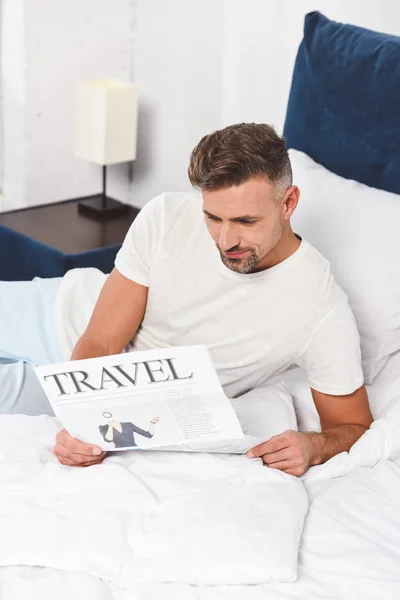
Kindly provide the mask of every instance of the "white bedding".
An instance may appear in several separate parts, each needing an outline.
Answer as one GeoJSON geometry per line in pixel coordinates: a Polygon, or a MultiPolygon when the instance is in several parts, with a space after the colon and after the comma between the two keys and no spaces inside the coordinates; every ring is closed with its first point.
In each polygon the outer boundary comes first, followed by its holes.
{"type": "Polygon", "coordinates": [[[299,578],[295,583],[288,583],[247,586],[192,586],[184,584],[135,584],[124,589],[90,575],[33,567],[5,567],[0,570],[0,596],[2,600],[68,600],[72,598],[90,600],[289,600],[353,600],[357,598],[364,600],[397,600],[400,596],[400,502],[400,462],[383,462],[373,469],[360,469],[322,489],[312,504],[301,544],[299,578]]]}
{"type": "Polygon", "coordinates": [[[89,573],[125,587],[137,582],[176,582],[194,584],[254,584],[275,581],[294,581],[297,576],[298,548],[308,505],[308,498],[301,481],[277,471],[264,468],[260,460],[249,460],[244,456],[149,452],[121,452],[108,457],[102,464],[85,470],[62,467],[50,449],[56,436],[56,421],[48,417],[30,417],[19,415],[7,415],[0,418],[0,547],[0,565],[34,565],[89,573]]]}
{"type": "MultiPolygon", "coordinates": [[[[56,424],[47,418],[5,417],[0,423],[2,446],[0,473],[0,563],[5,564],[40,564],[48,568],[13,566],[0,569],[0,599],[95,598],[100,600],[199,599],[298,600],[319,598],[351,600],[358,596],[364,600],[397,600],[400,596],[400,467],[399,455],[400,425],[400,356],[396,356],[369,390],[375,414],[383,412],[384,404],[390,408],[349,454],[343,454],[322,466],[311,470],[303,482],[261,467],[259,463],[241,457],[161,455],[120,455],[102,466],[84,470],[73,470],[58,466],[48,449],[56,424]],[[290,578],[293,574],[293,528],[301,532],[301,516],[306,508],[303,485],[311,501],[300,546],[298,581],[291,583],[273,583],[273,576],[290,578]],[[152,518],[145,518],[141,530],[127,514],[139,505],[145,513],[150,506],[155,508],[152,518]],[[272,583],[249,586],[220,584],[263,581],[272,583]],[[17,419],[19,428],[10,428],[6,419],[17,419]],[[140,539],[140,550],[128,542],[140,539]],[[187,553],[188,539],[195,549],[187,553]],[[169,507],[164,515],[159,506],[169,507]],[[293,511],[297,498],[299,511],[293,511]]],[[[287,385],[295,391],[297,409],[305,427],[314,424],[307,391],[297,374],[291,374],[287,385]]]]}

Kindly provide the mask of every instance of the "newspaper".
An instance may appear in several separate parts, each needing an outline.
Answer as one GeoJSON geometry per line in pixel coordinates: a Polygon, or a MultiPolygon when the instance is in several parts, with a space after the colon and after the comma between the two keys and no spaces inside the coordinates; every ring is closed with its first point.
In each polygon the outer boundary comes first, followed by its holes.
{"type": "Polygon", "coordinates": [[[244,453],[258,441],[244,437],[239,421],[230,401],[224,393],[207,349],[202,346],[188,346],[129,353],[35,367],[37,375],[57,418],[72,436],[82,441],[99,446],[105,451],[130,450],[163,450],[209,452],[244,453]]]}

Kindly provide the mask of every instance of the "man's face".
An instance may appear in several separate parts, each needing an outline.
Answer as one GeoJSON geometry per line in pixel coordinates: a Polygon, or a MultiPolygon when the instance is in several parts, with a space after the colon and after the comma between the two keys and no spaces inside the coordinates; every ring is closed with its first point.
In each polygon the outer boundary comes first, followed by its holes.
{"type": "Polygon", "coordinates": [[[276,191],[265,178],[252,178],[239,186],[235,186],[215,191],[203,190],[203,210],[208,230],[220,253],[222,262],[231,270],[241,273],[249,273],[267,268],[264,264],[266,257],[275,247],[279,241],[284,230],[285,222],[288,218],[284,198],[276,198],[276,191]]]}

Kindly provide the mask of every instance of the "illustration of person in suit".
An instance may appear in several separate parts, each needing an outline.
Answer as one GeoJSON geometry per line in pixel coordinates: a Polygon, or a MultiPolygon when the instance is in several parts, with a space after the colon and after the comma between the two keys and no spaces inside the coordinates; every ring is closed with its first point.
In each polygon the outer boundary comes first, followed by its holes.
{"type": "Polygon", "coordinates": [[[135,437],[135,433],[147,438],[152,438],[154,434],[155,426],[159,421],[158,415],[151,420],[147,431],[142,429],[133,423],[131,422],[122,422],[112,419],[112,413],[108,412],[104,412],[103,415],[108,420],[107,424],[101,425],[98,428],[105,442],[114,443],[116,448],[129,447],[136,447],[135,437]]]}

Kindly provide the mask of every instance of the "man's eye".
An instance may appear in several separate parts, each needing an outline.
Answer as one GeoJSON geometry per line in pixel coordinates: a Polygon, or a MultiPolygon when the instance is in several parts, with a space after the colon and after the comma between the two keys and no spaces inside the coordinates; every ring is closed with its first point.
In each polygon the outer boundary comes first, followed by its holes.
{"type": "Polygon", "coordinates": [[[251,225],[255,224],[255,221],[238,221],[242,224],[247,225],[251,225]]]}
{"type": "Polygon", "coordinates": [[[217,217],[212,215],[206,215],[206,217],[208,220],[215,221],[219,221],[221,220],[217,217]]]}

